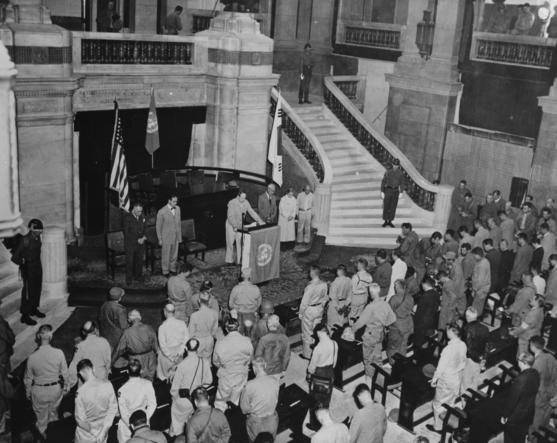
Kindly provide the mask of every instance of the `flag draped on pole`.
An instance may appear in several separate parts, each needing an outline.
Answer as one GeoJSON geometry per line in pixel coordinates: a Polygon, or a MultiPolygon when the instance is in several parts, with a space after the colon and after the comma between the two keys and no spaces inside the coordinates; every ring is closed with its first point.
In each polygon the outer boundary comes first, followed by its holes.
{"type": "Polygon", "coordinates": [[[278,156],[279,135],[282,119],[282,109],[281,96],[279,91],[273,122],[269,143],[268,160],[273,165],[272,178],[274,182],[281,186],[283,181],[282,166],[282,156],[278,156]]]}
{"type": "Polygon", "coordinates": [[[154,92],[152,87],[151,92],[150,104],[146,127],[146,138],[145,145],[146,149],[152,157],[154,153],[160,146],[159,131],[158,122],[155,99],[154,92]]]}
{"type": "Polygon", "coordinates": [[[119,197],[119,207],[129,213],[130,206],[129,191],[125,154],[123,145],[122,126],[117,102],[115,102],[115,119],[111,150],[111,171],[110,175],[109,188],[117,192],[119,197]]]}

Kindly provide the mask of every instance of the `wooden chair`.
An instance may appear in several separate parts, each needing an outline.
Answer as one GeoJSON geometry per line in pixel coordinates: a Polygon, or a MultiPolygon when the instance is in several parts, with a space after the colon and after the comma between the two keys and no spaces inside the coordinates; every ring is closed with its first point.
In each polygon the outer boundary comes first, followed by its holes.
{"type": "Polygon", "coordinates": [[[105,234],[106,260],[107,274],[111,276],[114,281],[116,267],[125,267],[126,261],[126,256],[124,242],[124,235],[123,231],[113,231],[105,234]]]}
{"type": "Polygon", "coordinates": [[[207,246],[202,242],[198,239],[196,232],[196,228],[194,219],[186,219],[181,221],[182,240],[183,240],[180,246],[181,249],[180,254],[185,262],[189,254],[194,254],[197,259],[199,254],[201,254],[201,260],[205,262],[205,251],[207,250],[207,246]]]}

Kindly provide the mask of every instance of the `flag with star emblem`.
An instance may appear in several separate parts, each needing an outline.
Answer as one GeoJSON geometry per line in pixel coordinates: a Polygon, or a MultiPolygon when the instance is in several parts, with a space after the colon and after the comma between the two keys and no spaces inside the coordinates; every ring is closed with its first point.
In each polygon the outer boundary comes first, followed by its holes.
{"type": "Polygon", "coordinates": [[[147,120],[146,131],[146,139],[145,146],[147,151],[151,156],[160,147],[159,132],[158,122],[155,99],[154,92],[151,88],[151,94],[149,111],[147,120]]]}

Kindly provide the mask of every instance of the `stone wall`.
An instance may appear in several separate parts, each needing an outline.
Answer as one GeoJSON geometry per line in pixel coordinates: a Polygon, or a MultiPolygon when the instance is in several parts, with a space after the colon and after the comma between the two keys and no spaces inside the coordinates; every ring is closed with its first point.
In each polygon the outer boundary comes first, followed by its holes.
{"type": "Polygon", "coordinates": [[[372,125],[383,134],[385,128],[386,114],[389,92],[389,85],[385,79],[385,74],[393,72],[394,66],[394,62],[390,62],[377,60],[371,60],[360,58],[358,61],[358,75],[366,77],[366,84],[364,108],[364,115],[367,121],[374,124],[372,125]]]}
{"type": "Polygon", "coordinates": [[[442,183],[456,186],[461,179],[466,179],[469,187],[476,197],[481,198],[488,192],[499,189],[505,199],[509,199],[512,177],[529,178],[533,152],[532,147],[525,144],[532,139],[524,139],[521,145],[519,140],[503,140],[504,134],[453,125],[448,131],[442,173],[442,183]]]}

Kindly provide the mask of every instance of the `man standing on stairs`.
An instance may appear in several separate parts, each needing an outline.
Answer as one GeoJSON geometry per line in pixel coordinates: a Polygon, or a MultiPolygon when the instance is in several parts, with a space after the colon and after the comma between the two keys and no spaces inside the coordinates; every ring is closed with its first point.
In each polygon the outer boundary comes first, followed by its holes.
{"type": "Polygon", "coordinates": [[[309,100],[309,89],[312,77],[312,72],[314,63],[312,57],[312,47],[310,43],[306,43],[300,60],[300,76],[299,99],[299,104],[307,103],[308,104],[312,104],[309,100]]]}
{"type": "Polygon", "coordinates": [[[304,192],[300,193],[297,198],[298,216],[297,241],[300,244],[309,244],[311,237],[311,224],[313,200],[313,194],[309,185],[304,186],[304,192]]]}
{"type": "Polygon", "coordinates": [[[41,239],[41,234],[43,230],[43,225],[41,221],[37,219],[31,219],[28,224],[29,231],[26,235],[22,237],[12,256],[12,261],[20,267],[21,277],[23,281],[22,296],[20,308],[21,316],[21,322],[32,326],[38,323],[30,317],[33,316],[44,319],[45,315],[38,310],[42,288],[41,239]]]}
{"type": "Polygon", "coordinates": [[[399,197],[402,193],[404,189],[404,176],[403,172],[400,168],[400,162],[397,158],[393,159],[391,167],[386,171],[381,184],[381,197],[383,200],[383,216],[384,222],[382,226],[385,227],[389,226],[394,228],[393,220],[394,220],[399,197]]]}

